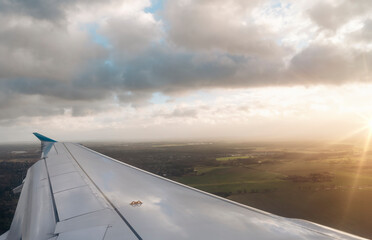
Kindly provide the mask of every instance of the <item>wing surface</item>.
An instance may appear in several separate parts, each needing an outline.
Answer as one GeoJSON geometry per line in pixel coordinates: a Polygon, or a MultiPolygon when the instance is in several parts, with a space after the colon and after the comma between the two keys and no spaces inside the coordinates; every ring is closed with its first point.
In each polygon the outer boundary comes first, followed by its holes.
{"type": "Polygon", "coordinates": [[[169,180],[123,163],[77,144],[57,142],[51,139],[41,137],[44,144],[42,158],[29,169],[23,187],[15,215],[10,230],[4,235],[0,239],[48,239],[61,240],[84,239],[100,240],[123,239],[266,239],[364,239],[356,236],[310,222],[284,218],[225,199],[169,180]]]}

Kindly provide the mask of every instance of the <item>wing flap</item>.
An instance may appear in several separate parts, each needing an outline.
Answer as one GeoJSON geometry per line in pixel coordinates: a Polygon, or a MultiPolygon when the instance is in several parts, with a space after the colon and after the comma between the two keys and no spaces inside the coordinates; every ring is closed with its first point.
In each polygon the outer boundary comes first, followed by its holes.
{"type": "Polygon", "coordinates": [[[47,172],[44,160],[41,160],[37,162],[28,170],[16,210],[7,239],[11,240],[16,239],[47,239],[54,236],[54,229],[56,221],[54,209],[51,199],[51,195],[49,183],[47,177],[47,172]]]}
{"type": "Polygon", "coordinates": [[[107,226],[115,224],[119,219],[115,216],[115,212],[110,209],[104,209],[104,210],[91,213],[80,216],[63,221],[57,223],[55,230],[55,234],[82,229],[100,226],[107,226]]]}

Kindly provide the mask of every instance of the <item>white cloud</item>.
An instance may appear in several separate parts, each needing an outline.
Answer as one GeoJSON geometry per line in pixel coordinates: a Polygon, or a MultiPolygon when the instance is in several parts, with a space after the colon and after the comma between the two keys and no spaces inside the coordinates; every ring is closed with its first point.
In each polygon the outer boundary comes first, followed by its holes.
{"type": "MultiPolygon", "coordinates": [[[[156,14],[145,10],[152,5],[150,0],[69,1],[63,0],[53,4],[40,0],[30,2],[0,0],[0,114],[0,125],[11,124],[21,126],[23,121],[41,127],[42,123],[59,130],[58,124],[69,122],[78,129],[103,129],[107,126],[122,129],[123,124],[144,133],[150,128],[155,128],[154,132],[162,131],[167,124],[177,129],[182,118],[190,132],[180,131],[191,136],[190,129],[200,129],[199,125],[203,125],[210,136],[219,127],[224,126],[239,135],[227,122],[233,122],[247,129],[260,125],[263,119],[269,123],[279,118],[291,121],[299,120],[296,116],[306,116],[297,105],[290,104],[296,94],[293,90],[283,95],[267,88],[278,86],[284,87],[293,86],[310,86],[313,90],[320,86],[332,84],[331,90],[340,85],[358,82],[369,83],[371,76],[372,56],[370,6],[370,0],[295,1],[291,0],[272,1],[212,0],[168,0],[156,14]],[[175,103],[186,93],[192,94],[196,91],[208,91],[212,89],[225,89],[220,94],[221,98],[210,103],[185,102],[179,105],[175,103]],[[247,96],[231,101],[240,90],[253,89],[260,92],[256,87],[260,87],[267,93],[255,98],[247,96]],[[160,106],[148,103],[155,92],[169,96],[173,99],[160,106]],[[271,96],[276,101],[261,100],[271,96]],[[77,121],[86,122],[84,128],[77,121]],[[250,119],[249,124],[241,119],[250,119]]],[[[333,107],[322,102],[310,109],[314,114],[309,116],[317,117],[333,107]]],[[[310,96],[303,96],[309,99],[315,100],[310,96]]]]}
{"type": "MultiPolygon", "coordinates": [[[[313,139],[324,140],[330,140],[341,139],[350,133],[367,125],[372,116],[368,115],[372,110],[369,100],[372,90],[371,85],[359,84],[349,84],[344,86],[334,87],[321,86],[309,88],[297,87],[257,88],[249,90],[226,90],[226,89],[206,91],[176,99],[172,102],[167,102],[135,108],[127,106],[110,105],[109,109],[103,113],[98,112],[91,115],[79,116],[72,118],[72,111],[66,111],[61,116],[47,118],[33,117],[29,118],[27,123],[18,122],[14,127],[19,131],[23,130],[23,135],[29,134],[30,129],[34,129],[47,132],[53,129],[51,133],[56,138],[66,140],[94,139],[99,140],[145,140],[190,139],[194,138],[204,140],[219,138],[220,139],[251,140],[309,140],[313,139]]],[[[27,135],[24,139],[31,139],[27,135]]],[[[8,125],[7,129],[14,128],[8,125]]],[[[1,127],[0,132],[5,130],[1,127]]],[[[19,137],[15,135],[13,139],[19,137]]]]}
{"type": "Polygon", "coordinates": [[[339,0],[335,1],[330,0],[326,1],[317,1],[309,11],[309,15],[312,20],[321,27],[330,30],[336,31],[340,27],[350,21],[356,18],[364,17],[365,14],[369,14],[371,11],[372,2],[368,0],[360,0],[356,1],[350,0],[339,0]]]}
{"type": "Polygon", "coordinates": [[[252,11],[260,1],[226,1],[214,0],[212,1],[168,1],[164,10],[164,17],[169,26],[169,39],[178,46],[189,48],[195,50],[217,50],[234,54],[273,55],[280,53],[282,49],[278,48],[270,29],[262,28],[255,23],[255,19],[252,16],[252,11]]]}

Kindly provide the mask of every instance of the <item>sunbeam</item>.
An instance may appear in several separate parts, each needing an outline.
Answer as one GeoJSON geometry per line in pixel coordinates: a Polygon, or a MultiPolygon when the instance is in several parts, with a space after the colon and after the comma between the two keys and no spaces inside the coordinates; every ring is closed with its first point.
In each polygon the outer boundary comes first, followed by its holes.
{"type": "Polygon", "coordinates": [[[353,178],[349,194],[348,194],[345,207],[344,210],[342,221],[345,221],[348,217],[350,212],[354,197],[356,192],[359,188],[361,173],[367,161],[368,155],[369,149],[370,151],[370,147],[372,132],[372,128],[371,121],[367,121],[366,127],[362,128],[368,130],[367,137],[366,137],[361,156],[358,161],[357,164],[357,168],[353,176],[353,178]]]}

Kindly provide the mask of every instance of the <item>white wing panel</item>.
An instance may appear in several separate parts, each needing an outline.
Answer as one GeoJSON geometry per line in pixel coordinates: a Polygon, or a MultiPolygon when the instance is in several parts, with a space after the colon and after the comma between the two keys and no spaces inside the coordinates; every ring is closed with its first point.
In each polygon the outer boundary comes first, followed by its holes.
{"type": "Polygon", "coordinates": [[[77,172],[69,172],[71,173],[62,174],[52,177],[51,178],[53,193],[57,193],[63,191],[79,187],[86,186],[87,184],[82,178],[82,176],[77,172]]]}
{"type": "Polygon", "coordinates": [[[50,177],[56,176],[62,174],[73,172],[76,172],[77,170],[73,164],[74,163],[69,162],[65,162],[67,163],[52,165],[48,165],[48,169],[50,177]]]}
{"type": "Polygon", "coordinates": [[[61,165],[59,164],[71,163],[71,160],[67,157],[64,155],[59,155],[55,154],[57,155],[48,154],[51,155],[47,158],[47,162],[48,166],[61,165]]]}
{"type": "Polygon", "coordinates": [[[64,220],[75,217],[81,215],[97,211],[104,209],[106,206],[103,205],[92,192],[88,186],[84,186],[82,187],[76,188],[60,192],[55,194],[54,197],[56,202],[58,213],[60,220],[64,220]]]}

